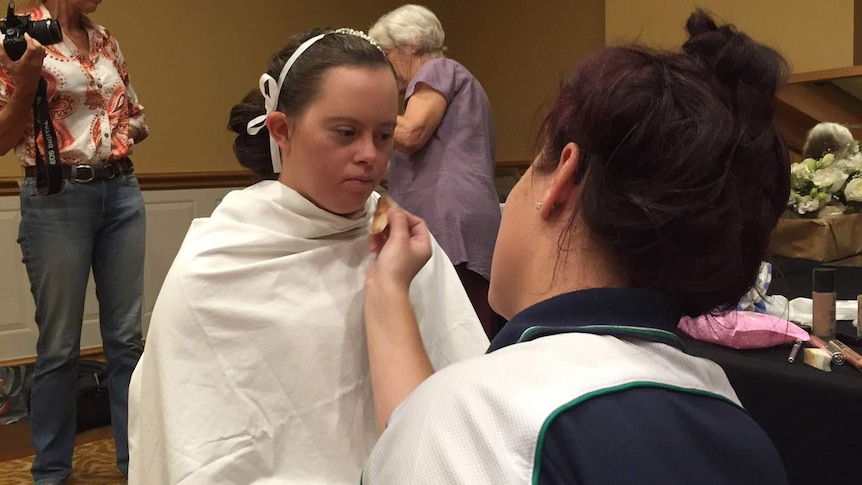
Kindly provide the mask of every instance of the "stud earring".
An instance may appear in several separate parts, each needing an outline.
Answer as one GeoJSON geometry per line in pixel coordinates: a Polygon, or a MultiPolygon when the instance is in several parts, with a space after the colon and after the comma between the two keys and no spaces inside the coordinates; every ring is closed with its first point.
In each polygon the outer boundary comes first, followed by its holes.
{"type": "Polygon", "coordinates": [[[540,201],[535,203],[535,210],[537,211],[541,210],[543,206],[543,202],[540,201]]]}

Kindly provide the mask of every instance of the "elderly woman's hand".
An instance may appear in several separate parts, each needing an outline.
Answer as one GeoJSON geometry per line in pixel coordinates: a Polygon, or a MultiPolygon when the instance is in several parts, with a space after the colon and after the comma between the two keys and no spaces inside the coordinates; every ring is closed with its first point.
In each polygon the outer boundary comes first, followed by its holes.
{"type": "Polygon", "coordinates": [[[0,63],[5,71],[8,72],[15,85],[15,90],[24,93],[35,95],[42,69],[43,61],[46,55],[44,46],[25,32],[24,36],[27,46],[25,52],[19,60],[15,61],[11,60],[3,49],[0,49],[0,63]]]}
{"type": "Polygon", "coordinates": [[[372,235],[369,239],[369,249],[377,254],[377,259],[369,269],[366,280],[366,286],[377,284],[393,285],[399,289],[407,290],[413,278],[430,258],[432,252],[428,228],[422,219],[399,208],[391,208],[387,213],[389,224],[387,229],[379,234],[372,235]]]}

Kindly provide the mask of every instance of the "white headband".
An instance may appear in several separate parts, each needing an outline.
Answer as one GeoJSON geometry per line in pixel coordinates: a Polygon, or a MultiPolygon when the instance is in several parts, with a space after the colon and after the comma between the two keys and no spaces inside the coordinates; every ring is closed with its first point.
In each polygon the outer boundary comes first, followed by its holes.
{"type": "MultiPolygon", "coordinates": [[[[336,33],[353,35],[364,39],[383,52],[379,45],[363,32],[345,28],[336,30],[315,36],[302,43],[289,58],[283,67],[277,81],[267,73],[262,74],[259,80],[259,88],[264,97],[265,114],[256,117],[247,123],[247,133],[253,136],[258,134],[265,125],[266,116],[277,110],[280,93],[286,77],[289,71],[298,58],[317,41],[329,34],[336,33]]],[[[274,173],[280,173],[282,168],[279,146],[270,133],[270,148],[272,164],[274,173]]]]}

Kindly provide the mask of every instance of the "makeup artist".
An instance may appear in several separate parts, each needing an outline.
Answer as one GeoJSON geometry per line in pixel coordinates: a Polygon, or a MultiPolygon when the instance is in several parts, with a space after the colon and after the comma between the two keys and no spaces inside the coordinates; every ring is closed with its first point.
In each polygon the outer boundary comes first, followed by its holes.
{"type": "Polygon", "coordinates": [[[719,365],[684,353],[675,331],[681,316],[730,310],[753,285],[770,236],[789,194],[789,155],[772,120],[775,90],[782,84],[787,66],[776,52],[727,25],[718,27],[706,13],[697,10],[687,21],[688,39],[681,52],[659,52],[639,47],[609,47],[591,55],[562,82],[558,97],[543,126],[542,150],[508,198],[491,268],[490,305],[508,320],[485,356],[457,363],[432,375],[419,343],[408,295],[411,277],[430,253],[425,225],[419,218],[396,209],[390,211],[390,229],[370,242],[379,255],[366,280],[366,321],[373,392],[381,436],[366,467],[363,483],[580,484],[633,483],[786,484],[782,461],[768,437],[746,413],[719,365]]]}

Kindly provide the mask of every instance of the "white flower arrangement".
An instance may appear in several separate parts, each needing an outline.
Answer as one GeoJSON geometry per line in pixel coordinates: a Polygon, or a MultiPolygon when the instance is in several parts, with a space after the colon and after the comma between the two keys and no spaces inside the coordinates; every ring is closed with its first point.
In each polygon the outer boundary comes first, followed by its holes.
{"type": "Polygon", "coordinates": [[[858,142],[847,127],[838,123],[824,122],[818,124],[809,131],[803,150],[803,162],[791,164],[791,190],[788,202],[788,216],[795,217],[819,218],[858,212],[862,212],[862,153],[858,142]]]}
{"type": "Polygon", "coordinates": [[[847,154],[846,158],[836,160],[834,153],[827,153],[819,158],[806,158],[800,163],[791,164],[791,190],[787,209],[799,217],[815,217],[862,212],[862,154],[859,149],[858,143],[854,142],[854,147],[847,154]]]}

